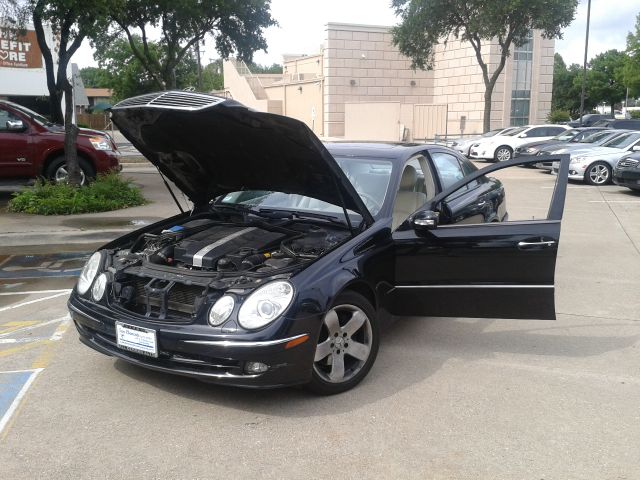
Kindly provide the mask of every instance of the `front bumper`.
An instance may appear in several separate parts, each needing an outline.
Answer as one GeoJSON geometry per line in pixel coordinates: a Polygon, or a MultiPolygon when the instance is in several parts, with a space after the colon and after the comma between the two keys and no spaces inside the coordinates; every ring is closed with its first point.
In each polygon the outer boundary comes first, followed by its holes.
{"type": "MultiPolygon", "coordinates": [[[[569,169],[568,178],[572,180],[585,181],[585,173],[588,165],[584,164],[570,164],[569,169]]],[[[553,162],[551,169],[551,173],[557,174],[559,169],[559,162],[553,162]]]]}
{"type": "Polygon", "coordinates": [[[69,300],[68,307],[82,343],[101,353],[121,359],[132,364],[158,371],[190,377],[212,383],[253,388],[273,388],[306,383],[310,380],[317,336],[322,319],[321,315],[295,320],[296,327],[309,333],[291,332],[281,338],[256,340],[244,338],[240,335],[204,335],[202,325],[170,325],[143,321],[105,307],[90,304],[78,298],[74,291],[69,300]],[[121,349],[117,346],[115,326],[116,321],[156,330],[158,346],[158,358],[151,357],[121,349]],[[247,362],[262,362],[270,367],[265,373],[246,373],[245,368],[247,362]],[[291,348],[286,348],[289,341],[300,339],[306,335],[308,340],[291,348]]]}
{"type": "Polygon", "coordinates": [[[624,169],[615,169],[612,176],[612,180],[614,184],[625,187],[635,190],[640,190],[640,168],[626,168],[624,169]]]}

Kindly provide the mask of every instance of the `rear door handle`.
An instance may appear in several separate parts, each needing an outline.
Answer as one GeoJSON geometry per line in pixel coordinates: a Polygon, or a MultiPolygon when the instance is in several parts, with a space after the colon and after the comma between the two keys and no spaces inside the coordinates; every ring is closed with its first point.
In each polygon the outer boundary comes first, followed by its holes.
{"type": "Polygon", "coordinates": [[[522,249],[537,248],[547,248],[555,244],[556,242],[552,240],[548,241],[540,241],[534,242],[520,241],[518,244],[518,248],[522,249]]]}

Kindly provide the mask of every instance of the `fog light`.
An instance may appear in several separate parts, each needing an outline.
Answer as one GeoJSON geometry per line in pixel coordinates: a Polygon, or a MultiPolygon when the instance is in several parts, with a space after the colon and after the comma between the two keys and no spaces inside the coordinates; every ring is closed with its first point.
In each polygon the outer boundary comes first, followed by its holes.
{"type": "Polygon", "coordinates": [[[247,362],[245,365],[245,372],[251,374],[256,374],[263,373],[267,371],[269,367],[265,364],[260,362],[247,362]]]}
{"type": "Polygon", "coordinates": [[[104,294],[107,282],[107,275],[103,272],[95,281],[92,290],[92,297],[95,302],[101,300],[104,294]]]}

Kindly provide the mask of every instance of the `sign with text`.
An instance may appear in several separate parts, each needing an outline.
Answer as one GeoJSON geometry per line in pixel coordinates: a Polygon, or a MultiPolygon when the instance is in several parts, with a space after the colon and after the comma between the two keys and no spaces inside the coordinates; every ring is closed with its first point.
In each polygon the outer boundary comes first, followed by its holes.
{"type": "Polygon", "coordinates": [[[42,55],[36,37],[35,31],[27,30],[23,36],[15,32],[15,30],[5,29],[0,29],[0,67],[19,68],[42,68],[42,55]]]}

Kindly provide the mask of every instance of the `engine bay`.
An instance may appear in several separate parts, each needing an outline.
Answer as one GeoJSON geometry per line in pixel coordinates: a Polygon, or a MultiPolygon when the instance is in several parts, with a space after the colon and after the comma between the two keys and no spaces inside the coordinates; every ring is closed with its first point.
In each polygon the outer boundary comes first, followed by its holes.
{"type": "Polygon", "coordinates": [[[346,239],[350,235],[343,229],[327,227],[305,222],[269,222],[259,221],[239,224],[197,217],[165,229],[158,233],[144,233],[127,249],[118,252],[116,266],[153,265],[173,268],[183,271],[215,273],[216,277],[250,273],[257,276],[269,275],[281,270],[301,265],[321,256],[346,239]]]}

